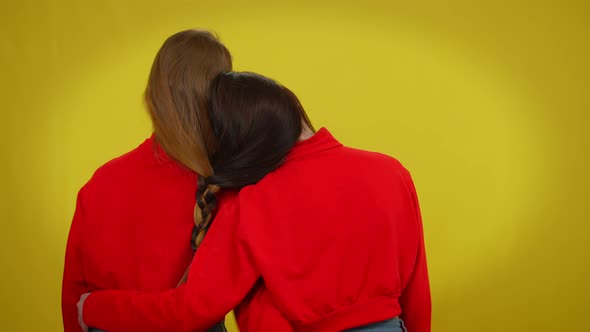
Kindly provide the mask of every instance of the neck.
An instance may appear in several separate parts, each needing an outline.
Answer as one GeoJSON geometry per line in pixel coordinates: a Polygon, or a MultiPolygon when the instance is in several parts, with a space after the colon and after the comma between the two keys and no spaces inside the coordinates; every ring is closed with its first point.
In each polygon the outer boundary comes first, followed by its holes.
{"type": "Polygon", "coordinates": [[[306,123],[303,123],[302,131],[300,137],[299,136],[299,141],[304,141],[310,138],[315,134],[311,129],[306,123]]]}

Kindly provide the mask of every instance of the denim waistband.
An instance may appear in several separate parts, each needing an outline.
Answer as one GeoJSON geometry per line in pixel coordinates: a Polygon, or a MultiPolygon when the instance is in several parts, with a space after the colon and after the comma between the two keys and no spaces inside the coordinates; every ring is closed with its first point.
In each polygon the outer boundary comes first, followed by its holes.
{"type": "Polygon", "coordinates": [[[391,319],[376,323],[370,324],[360,327],[352,329],[346,331],[348,332],[408,332],[403,322],[400,318],[396,317],[396,318],[391,319]]]}

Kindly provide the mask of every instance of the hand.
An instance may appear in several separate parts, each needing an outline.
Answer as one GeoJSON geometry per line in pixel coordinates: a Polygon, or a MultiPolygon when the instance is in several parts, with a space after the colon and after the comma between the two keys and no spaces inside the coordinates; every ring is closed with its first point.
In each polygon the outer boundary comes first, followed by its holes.
{"type": "Polygon", "coordinates": [[[87,298],[92,293],[85,293],[81,295],[80,299],[77,304],[78,314],[78,320],[79,324],[82,329],[83,332],[87,332],[89,331],[88,326],[84,323],[83,316],[83,309],[84,303],[87,298]]]}

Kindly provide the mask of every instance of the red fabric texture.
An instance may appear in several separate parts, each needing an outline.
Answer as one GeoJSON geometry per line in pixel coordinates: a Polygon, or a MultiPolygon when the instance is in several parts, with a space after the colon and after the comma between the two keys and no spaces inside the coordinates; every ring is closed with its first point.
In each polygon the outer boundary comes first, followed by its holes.
{"type": "MultiPolygon", "coordinates": [[[[161,291],[171,279],[152,284],[154,291],[105,290],[93,292],[85,303],[84,318],[87,325],[113,332],[154,331],[198,331],[205,330],[237,306],[241,331],[340,331],[400,316],[410,332],[430,332],[430,296],[422,222],[415,189],[409,173],[398,161],[385,155],[344,147],[324,128],[310,139],[300,143],[291,151],[284,165],[256,184],[226,195],[221,201],[217,215],[210,230],[193,260],[187,283],[179,288],[161,291]]],[[[121,249],[141,250],[142,238],[119,240],[109,240],[105,226],[97,222],[93,232],[106,234],[97,244],[112,243],[107,249],[90,246],[96,254],[85,254],[95,259],[99,256],[112,260],[113,268],[90,273],[103,279],[131,262],[115,255],[129,256],[121,249]]],[[[162,257],[162,264],[168,265],[167,276],[174,268],[179,277],[183,268],[178,256],[186,258],[184,239],[190,234],[190,223],[180,218],[168,222],[179,223],[175,250],[171,250],[166,240],[154,240],[154,251],[146,255],[175,256],[175,265],[162,257]]],[[[106,214],[109,227],[121,227],[122,222],[106,214]]],[[[129,284],[119,284],[119,289],[139,288],[129,277],[129,284]]],[[[92,208],[95,214],[101,214],[100,205],[92,208]]],[[[99,289],[110,287],[102,280],[99,289]]],[[[141,271],[154,269],[142,265],[141,271]]]]}

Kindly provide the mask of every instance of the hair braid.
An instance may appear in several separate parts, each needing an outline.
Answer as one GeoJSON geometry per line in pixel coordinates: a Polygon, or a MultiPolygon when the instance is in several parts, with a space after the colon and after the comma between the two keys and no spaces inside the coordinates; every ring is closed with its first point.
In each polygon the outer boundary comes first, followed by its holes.
{"type": "Polygon", "coordinates": [[[191,245],[194,252],[198,248],[211,224],[213,210],[217,207],[217,200],[216,193],[220,191],[221,188],[217,185],[207,183],[207,178],[199,175],[198,182],[198,186],[196,194],[196,202],[194,212],[194,222],[195,224],[192,232],[191,245]]]}
{"type": "MultiPolygon", "coordinates": [[[[198,176],[196,196],[196,202],[194,210],[194,224],[191,237],[191,247],[195,253],[202,242],[206,233],[211,225],[212,217],[212,213],[217,205],[217,199],[216,195],[221,189],[221,187],[217,185],[207,183],[207,178],[202,176],[198,176]]],[[[185,282],[188,276],[189,267],[188,267],[179,283],[179,285],[185,282]]]]}

